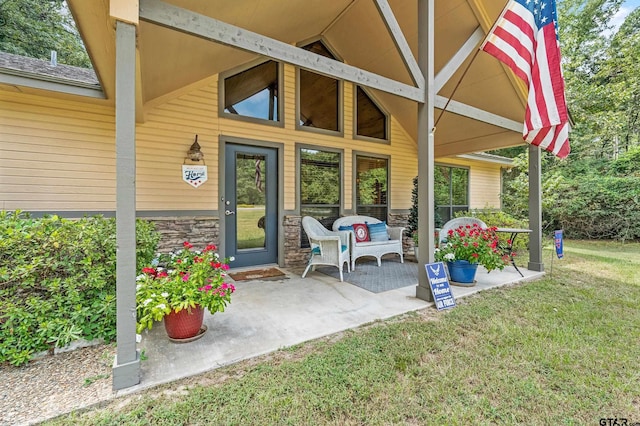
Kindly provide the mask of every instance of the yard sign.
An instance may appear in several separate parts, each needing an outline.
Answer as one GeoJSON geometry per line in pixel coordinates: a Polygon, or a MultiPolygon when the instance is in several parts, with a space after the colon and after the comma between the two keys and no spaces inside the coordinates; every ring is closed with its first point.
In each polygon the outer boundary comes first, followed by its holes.
{"type": "Polygon", "coordinates": [[[455,300],[451,290],[443,262],[438,262],[436,263],[426,264],[425,266],[431,289],[436,307],[439,310],[451,308],[456,306],[455,300]]]}
{"type": "Polygon", "coordinates": [[[554,239],[557,257],[560,259],[564,258],[563,257],[563,231],[561,230],[558,230],[554,231],[554,239]]]}

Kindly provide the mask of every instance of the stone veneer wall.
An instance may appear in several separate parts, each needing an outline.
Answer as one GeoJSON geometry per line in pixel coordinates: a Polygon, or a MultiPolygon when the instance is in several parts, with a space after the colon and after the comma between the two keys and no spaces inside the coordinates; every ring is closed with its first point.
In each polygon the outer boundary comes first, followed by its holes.
{"type": "Polygon", "coordinates": [[[302,217],[297,215],[289,215],[284,218],[283,224],[285,241],[284,244],[284,267],[297,267],[306,266],[310,253],[310,248],[301,248],[300,245],[301,233],[305,231],[302,230],[301,221],[302,217]]]}
{"type": "MultiPolygon", "coordinates": [[[[219,221],[217,217],[163,217],[161,218],[144,218],[154,223],[161,237],[158,247],[158,252],[167,252],[181,248],[184,242],[188,241],[199,249],[203,248],[208,244],[214,244],[219,245],[219,221]]],[[[298,215],[286,215],[283,220],[284,238],[284,267],[304,267],[309,259],[310,248],[300,248],[300,241],[302,229],[301,222],[302,217],[298,215]]],[[[408,214],[390,214],[388,216],[388,222],[390,226],[407,226],[408,220],[408,214]]],[[[406,254],[413,250],[413,240],[404,234],[403,239],[403,249],[406,254]]]]}
{"type": "MultiPolygon", "coordinates": [[[[406,228],[408,225],[409,212],[405,213],[388,213],[388,225],[397,227],[398,226],[402,226],[406,228]]],[[[407,236],[406,229],[403,233],[402,243],[403,247],[403,251],[405,255],[409,252],[413,252],[414,243],[412,237],[407,236]]]]}
{"type": "Polygon", "coordinates": [[[185,241],[189,241],[197,249],[202,249],[209,244],[219,244],[219,221],[217,217],[164,217],[160,218],[143,218],[156,224],[156,230],[160,233],[161,237],[158,247],[159,252],[168,252],[182,247],[185,241]]]}

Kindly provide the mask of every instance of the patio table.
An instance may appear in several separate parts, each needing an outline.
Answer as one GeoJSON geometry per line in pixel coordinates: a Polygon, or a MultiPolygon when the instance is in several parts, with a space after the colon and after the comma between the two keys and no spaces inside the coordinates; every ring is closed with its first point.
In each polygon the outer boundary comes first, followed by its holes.
{"type": "Polygon", "coordinates": [[[497,228],[495,232],[508,233],[511,235],[505,244],[500,246],[504,253],[509,255],[510,260],[512,264],[520,275],[524,277],[522,273],[518,268],[515,262],[513,255],[513,249],[514,243],[516,239],[519,234],[528,234],[533,231],[529,229],[513,228],[497,228]]]}

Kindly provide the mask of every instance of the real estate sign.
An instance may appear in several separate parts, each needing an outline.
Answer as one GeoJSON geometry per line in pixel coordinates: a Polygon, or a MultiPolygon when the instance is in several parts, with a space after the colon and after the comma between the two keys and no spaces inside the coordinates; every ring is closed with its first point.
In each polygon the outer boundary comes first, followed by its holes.
{"type": "Polygon", "coordinates": [[[425,267],[436,307],[439,310],[451,308],[456,306],[455,300],[449,284],[444,264],[443,262],[438,262],[436,263],[426,264],[425,267]]]}

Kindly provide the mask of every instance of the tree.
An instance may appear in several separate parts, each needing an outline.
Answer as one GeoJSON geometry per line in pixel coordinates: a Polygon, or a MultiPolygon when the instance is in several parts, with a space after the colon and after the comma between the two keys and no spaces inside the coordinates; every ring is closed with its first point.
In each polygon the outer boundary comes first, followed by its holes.
{"type": "Polygon", "coordinates": [[[41,59],[48,60],[52,50],[57,52],[58,61],[64,64],[90,68],[91,64],[72,17],[64,0],[0,0],[0,51],[41,59]]]}

